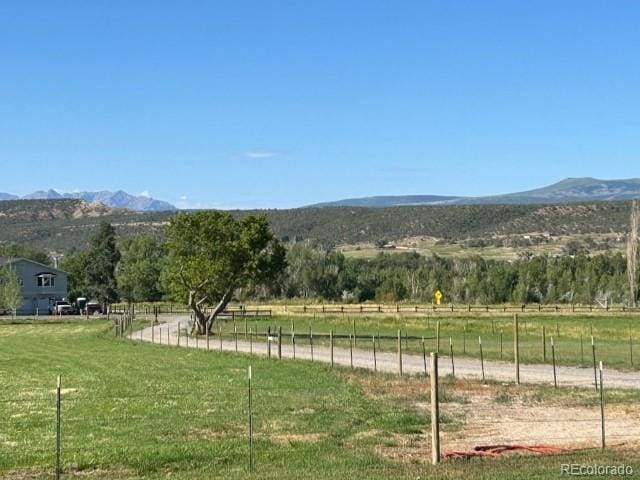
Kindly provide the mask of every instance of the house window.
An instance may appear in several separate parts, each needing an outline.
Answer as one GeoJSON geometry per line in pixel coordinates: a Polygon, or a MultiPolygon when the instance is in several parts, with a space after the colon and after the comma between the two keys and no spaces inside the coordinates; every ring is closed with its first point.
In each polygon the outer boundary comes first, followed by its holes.
{"type": "Polygon", "coordinates": [[[37,275],[37,286],[40,287],[51,287],[55,286],[55,275],[47,273],[44,273],[37,275]]]}

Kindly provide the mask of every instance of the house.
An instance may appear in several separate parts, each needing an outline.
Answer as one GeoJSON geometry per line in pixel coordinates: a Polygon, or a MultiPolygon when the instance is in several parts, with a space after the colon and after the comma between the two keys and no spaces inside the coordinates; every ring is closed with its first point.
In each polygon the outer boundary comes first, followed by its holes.
{"type": "Polygon", "coordinates": [[[22,315],[45,314],[49,313],[49,308],[55,300],[67,299],[67,281],[68,273],[63,271],[28,259],[20,258],[6,259],[8,258],[0,258],[0,267],[9,266],[16,274],[22,287],[22,293],[24,301],[21,307],[17,308],[17,314],[22,315]]]}

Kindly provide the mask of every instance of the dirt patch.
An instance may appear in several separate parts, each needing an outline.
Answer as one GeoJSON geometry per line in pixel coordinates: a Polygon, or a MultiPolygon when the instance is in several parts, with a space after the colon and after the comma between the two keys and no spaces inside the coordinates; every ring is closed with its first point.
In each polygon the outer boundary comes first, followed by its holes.
{"type": "Polygon", "coordinates": [[[423,401],[428,392],[425,389],[424,379],[412,378],[388,377],[367,376],[363,377],[346,373],[345,376],[351,382],[356,383],[361,387],[364,394],[370,398],[379,399],[394,399],[411,401],[421,397],[423,401]]]}
{"type": "MultiPolygon", "coordinates": [[[[63,478],[98,478],[105,479],[128,478],[135,477],[135,471],[122,467],[116,467],[109,469],[94,469],[78,470],[77,466],[69,466],[63,470],[63,478]]],[[[45,478],[49,478],[52,472],[36,469],[25,469],[6,472],[2,473],[2,480],[33,480],[45,478]]]]}
{"type": "Polygon", "coordinates": [[[270,435],[268,438],[277,443],[286,444],[296,443],[301,442],[316,442],[321,440],[327,437],[327,434],[321,433],[306,433],[302,434],[292,433],[282,433],[280,434],[270,435]]]}
{"type": "MultiPolygon", "coordinates": [[[[498,396],[493,404],[488,403],[486,396],[467,395],[471,402],[464,404],[442,404],[442,413],[451,417],[461,417],[464,425],[459,431],[443,433],[442,444],[444,450],[471,450],[474,446],[504,444],[547,445],[568,448],[587,448],[600,446],[601,438],[601,423],[599,407],[587,407],[565,406],[549,403],[534,405],[526,404],[521,397],[498,396]]],[[[605,407],[606,437],[610,446],[640,442],[640,406],[635,405],[605,407]]]]}
{"type": "Polygon", "coordinates": [[[431,449],[430,434],[424,433],[407,435],[394,433],[388,438],[383,445],[380,445],[375,448],[376,453],[385,458],[406,463],[426,463],[431,461],[430,453],[431,449]]]}
{"type": "Polygon", "coordinates": [[[234,436],[236,434],[227,430],[223,431],[218,431],[207,428],[194,428],[189,431],[184,437],[184,439],[189,440],[213,440],[226,438],[234,436]]]}
{"type": "MultiPolygon", "coordinates": [[[[440,402],[441,420],[446,419],[441,425],[441,439],[442,451],[471,451],[476,446],[499,445],[544,445],[566,449],[596,448],[601,445],[601,426],[600,407],[598,403],[585,404],[583,391],[558,395],[535,386],[457,381],[446,379],[440,385],[440,402]]],[[[424,412],[430,409],[429,391],[424,378],[404,378],[345,374],[348,380],[360,386],[366,396],[380,400],[403,404],[424,412]]],[[[605,405],[606,442],[608,446],[628,447],[640,444],[640,405],[632,403],[605,405]]],[[[381,436],[376,432],[361,432],[364,436],[379,437],[379,445],[375,450],[382,456],[408,462],[421,461],[429,456],[430,440],[426,434],[387,434],[381,436]]]]}

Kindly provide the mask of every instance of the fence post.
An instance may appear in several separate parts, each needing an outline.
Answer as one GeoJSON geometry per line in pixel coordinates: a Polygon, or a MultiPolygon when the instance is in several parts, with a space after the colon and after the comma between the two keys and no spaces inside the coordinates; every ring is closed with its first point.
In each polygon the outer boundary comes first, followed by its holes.
{"type": "Polygon", "coordinates": [[[374,372],[378,371],[377,370],[377,366],[376,349],[376,344],[375,335],[372,336],[373,346],[373,352],[374,368],[374,372]]]}
{"type": "Polygon", "coordinates": [[[546,335],[545,326],[542,326],[542,348],[543,358],[543,362],[546,362],[546,335]]]}
{"type": "Polygon", "coordinates": [[[553,337],[551,337],[551,350],[552,356],[553,370],[554,384],[554,388],[557,388],[556,366],[555,357],[555,349],[553,337]]]}
{"type": "Polygon", "coordinates": [[[480,356],[481,364],[482,378],[482,382],[485,383],[484,360],[483,362],[483,350],[481,341],[481,337],[480,336],[478,337],[480,356]]]}
{"type": "Polygon", "coordinates": [[[450,342],[450,351],[451,361],[452,371],[452,375],[455,379],[455,372],[454,353],[453,346],[452,337],[449,338],[450,342]]]}
{"type": "Polygon", "coordinates": [[[425,378],[427,375],[427,367],[426,356],[425,341],[423,336],[422,339],[422,353],[424,370],[425,378]]]}
{"type": "Polygon", "coordinates": [[[600,399],[601,421],[601,446],[603,450],[605,447],[605,427],[604,404],[604,400],[603,377],[603,364],[601,360],[599,365],[600,369],[600,399]]]}
{"type": "Polygon", "coordinates": [[[277,346],[278,354],[278,359],[281,359],[282,357],[282,328],[280,325],[278,328],[278,342],[277,346]]]}
{"type": "Polygon", "coordinates": [[[439,425],[439,411],[438,388],[438,354],[432,351],[431,356],[431,422],[432,430],[432,464],[435,465],[440,462],[440,448],[439,425]]]}
{"type": "Polygon", "coordinates": [[[597,373],[596,362],[595,343],[593,335],[591,338],[592,352],[593,365],[594,377],[595,389],[598,390],[598,384],[597,373]]]}
{"type": "Polygon", "coordinates": [[[253,429],[252,406],[252,368],[250,365],[248,368],[248,416],[249,430],[248,434],[249,438],[249,470],[252,471],[253,469],[253,429]]]}
{"type": "Polygon", "coordinates": [[[353,339],[354,345],[357,345],[356,325],[355,317],[354,317],[352,322],[353,339]]]}
{"type": "Polygon", "coordinates": [[[268,326],[267,335],[267,350],[268,358],[271,358],[271,328],[272,327],[268,326]]]}
{"type": "Polygon", "coordinates": [[[402,376],[402,350],[401,335],[401,331],[402,330],[398,329],[397,334],[397,343],[398,361],[399,375],[402,376]]]}
{"type": "Polygon", "coordinates": [[[310,350],[311,360],[313,363],[314,359],[313,338],[313,336],[312,328],[310,325],[309,327],[309,338],[310,350]]]}
{"type": "Polygon", "coordinates": [[[57,377],[56,398],[56,480],[60,480],[61,470],[61,377],[59,376],[57,377]]]}
{"type": "Polygon", "coordinates": [[[436,353],[439,353],[440,347],[440,322],[438,319],[436,326],[436,353]]]}
{"type": "Polygon", "coordinates": [[[463,328],[463,354],[467,355],[466,354],[466,332],[467,330],[465,325],[463,328]]]}
{"type": "Polygon", "coordinates": [[[351,334],[349,337],[350,355],[350,367],[353,368],[353,338],[351,334]]]}
{"type": "Polygon", "coordinates": [[[331,328],[330,333],[330,359],[331,367],[335,366],[334,365],[334,342],[333,331],[331,328]]]}
{"type": "Polygon", "coordinates": [[[518,319],[518,315],[514,313],[514,356],[515,370],[516,384],[519,385],[520,383],[520,375],[519,352],[519,334],[518,319]]]}
{"type": "Polygon", "coordinates": [[[155,323],[152,322],[152,343],[155,343],[155,323]]]}

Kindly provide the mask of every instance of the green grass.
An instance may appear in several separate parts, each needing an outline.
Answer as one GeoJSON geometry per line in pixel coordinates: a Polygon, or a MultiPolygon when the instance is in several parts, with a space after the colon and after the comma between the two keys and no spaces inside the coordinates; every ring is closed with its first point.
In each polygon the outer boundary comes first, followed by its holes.
{"type": "MultiPolygon", "coordinates": [[[[482,339],[484,359],[513,361],[513,320],[509,317],[472,316],[444,317],[426,316],[422,318],[395,316],[356,316],[327,314],[307,315],[278,316],[247,319],[246,328],[259,333],[262,338],[270,325],[273,332],[282,327],[284,342],[290,342],[292,326],[298,337],[296,342],[301,345],[308,344],[308,339],[299,335],[308,335],[310,327],[314,333],[314,345],[328,344],[328,339],[318,335],[333,330],[335,334],[348,335],[354,333],[368,338],[357,340],[356,347],[372,349],[372,335],[393,336],[394,339],[381,340],[377,346],[382,350],[393,351],[397,349],[397,333],[400,329],[403,336],[425,337],[425,348],[427,352],[437,350],[437,325],[440,321],[440,352],[446,355],[450,352],[449,338],[452,339],[455,356],[479,357],[478,337],[482,339]]],[[[626,370],[640,370],[640,316],[547,315],[526,314],[519,317],[519,334],[520,356],[522,363],[551,363],[552,356],[551,339],[553,335],[557,365],[592,365],[591,334],[595,338],[597,361],[602,360],[606,366],[626,370]],[[542,332],[544,326],[546,353],[543,349],[542,332]],[[634,357],[631,365],[631,353],[634,357]]],[[[223,320],[223,335],[227,338],[232,338],[235,327],[240,339],[244,339],[245,321],[238,318],[234,323],[229,320],[223,320]]],[[[407,340],[402,339],[402,345],[405,353],[422,353],[421,339],[407,340]]],[[[349,347],[349,339],[335,339],[336,346],[349,347]]]]}
{"type": "Polygon", "coordinates": [[[386,382],[389,377],[363,372],[350,373],[307,362],[288,362],[122,341],[113,338],[113,326],[106,322],[0,325],[0,457],[0,478],[52,478],[54,459],[55,377],[61,374],[63,391],[62,418],[64,479],[79,476],[108,479],[141,478],[150,479],[249,478],[247,467],[247,366],[252,364],[254,375],[255,469],[252,478],[434,478],[453,479],[473,472],[473,478],[502,479],[548,478],[559,470],[559,463],[579,461],[605,463],[638,461],[637,453],[626,451],[586,452],[556,457],[523,457],[494,460],[449,461],[438,467],[415,461],[402,462],[380,455],[380,448],[393,447],[398,436],[412,438],[429,430],[428,414],[414,407],[412,402],[385,395],[372,396],[363,391],[362,382],[370,380],[386,382]]]}
{"type": "Polygon", "coordinates": [[[112,339],[110,324],[88,324],[0,326],[0,356],[3,390],[0,396],[0,473],[15,470],[51,471],[54,460],[54,390],[57,374],[63,377],[63,460],[67,470],[106,470],[105,478],[164,478],[170,471],[172,478],[206,478],[217,475],[227,478],[244,478],[247,473],[247,366],[253,364],[254,388],[256,469],[261,475],[270,476],[282,471],[289,471],[292,479],[315,469],[323,478],[344,478],[345,471],[352,477],[368,478],[391,471],[391,464],[375,454],[368,438],[358,439],[358,433],[371,430],[402,433],[428,427],[428,418],[409,408],[393,407],[364,397],[355,386],[337,377],[324,366],[284,362],[131,343],[112,339]]]}

